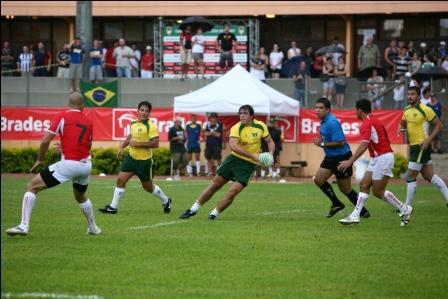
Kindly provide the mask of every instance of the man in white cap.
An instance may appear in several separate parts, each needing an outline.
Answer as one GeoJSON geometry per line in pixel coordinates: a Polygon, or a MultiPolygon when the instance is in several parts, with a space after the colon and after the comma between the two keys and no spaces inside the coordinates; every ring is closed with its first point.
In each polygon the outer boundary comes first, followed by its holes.
{"type": "Polygon", "coordinates": [[[152,47],[148,44],[145,49],[145,54],[142,56],[141,61],[141,78],[153,78],[154,64],[154,55],[152,51],[152,47]]]}
{"type": "Polygon", "coordinates": [[[425,42],[421,42],[420,44],[419,55],[420,59],[423,59],[424,56],[428,54],[429,54],[429,49],[427,48],[427,44],[425,42]]]}

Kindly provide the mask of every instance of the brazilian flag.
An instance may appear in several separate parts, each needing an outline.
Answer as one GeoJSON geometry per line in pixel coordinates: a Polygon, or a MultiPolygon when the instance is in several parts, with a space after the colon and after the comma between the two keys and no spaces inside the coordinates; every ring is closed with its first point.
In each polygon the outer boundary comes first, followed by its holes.
{"type": "Polygon", "coordinates": [[[84,81],[81,80],[81,92],[84,98],[84,102],[87,107],[117,107],[118,99],[118,80],[114,81],[105,83],[95,84],[84,81]]]}

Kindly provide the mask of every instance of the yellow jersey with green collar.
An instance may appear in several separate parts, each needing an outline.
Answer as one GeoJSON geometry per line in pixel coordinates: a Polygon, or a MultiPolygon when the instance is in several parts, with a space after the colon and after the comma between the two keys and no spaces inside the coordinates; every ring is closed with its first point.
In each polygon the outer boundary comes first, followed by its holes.
{"type": "MultiPolygon", "coordinates": [[[[234,125],[231,129],[230,134],[230,138],[238,138],[238,145],[240,146],[249,153],[258,154],[261,148],[261,140],[269,136],[269,132],[266,124],[260,121],[254,119],[251,125],[245,126],[241,124],[241,121],[234,125]]],[[[231,154],[242,159],[250,162],[256,165],[256,162],[249,158],[232,151],[231,154]]]]}
{"type": "Polygon", "coordinates": [[[404,108],[402,120],[406,121],[407,127],[407,131],[410,145],[414,145],[419,144],[428,136],[428,126],[425,125],[425,122],[432,122],[436,115],[432,108],[429,107],[422,103],[420,103],[414,107],[409,105],[404,108]]]}
{"type": "MultiPolygon", "coordinates": [[[[130,133],[131,131],[131,140],[139,142],[147,142],[154,138],[159,136],[157,128],[154,123],[150,120],[145,121],[140,123],[137,119],[136,121],[131,122],[130,133]]],[[[131,145],[129,152],[130,156],[136,160],[146,160],[151,158],[153,154],[151,148],[133,147],[131,145]]]]}

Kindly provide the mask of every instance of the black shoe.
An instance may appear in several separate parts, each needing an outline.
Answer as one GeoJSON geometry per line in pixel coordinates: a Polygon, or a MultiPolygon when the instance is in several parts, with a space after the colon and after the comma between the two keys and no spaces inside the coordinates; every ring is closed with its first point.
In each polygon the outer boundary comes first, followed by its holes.
{"type": "Polygon", "coordinates": [[[345,205],[341,204],[343,205],[340,205],[332,206],[327,216],[325,217],[329,218],[332,217],[338,212],[344,209],[345,207],[345,205]]]}
{"type": "Polygon", "coordinates": [[[109,205],[107,205],[103,208],[101,208],[98,210],[102,213],[111,214],[117,214],[117,209],[114,208],[109,205]]]}
{"type": "Polygon", "coordinates": [[[191,211],[189,208],[188,210],[187,210],[182,214],[181,214],[179,218],[182,219],[187,219],[195,215],[196,213],[191,211]]]}
{"type": "Polygon", "coordinates": [[[363,218],[369,218],[370,216],[370,215],[369,211],[366,210],[360,214],[360,217],[363,218]]]}
{"type": "Polygon", "coordinates": [[[163,205],[163,209],[165,214],[169,214],[171,210],[171,206],[172,200],[171,198],[168,198],[168,202],[167,203],[163,205]]]}
{"type": "Polygon", "coordinates": [[[215,220],[216,216],[211,214],[208,216],[208,220],[215,220]]]}

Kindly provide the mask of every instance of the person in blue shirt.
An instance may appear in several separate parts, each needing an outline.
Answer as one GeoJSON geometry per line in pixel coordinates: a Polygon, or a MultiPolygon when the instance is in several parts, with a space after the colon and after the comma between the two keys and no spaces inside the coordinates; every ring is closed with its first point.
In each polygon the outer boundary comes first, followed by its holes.
{"type": "MultiPolygon", "coordinates": [[[[436,114],[439,119],[442,120],[442,116],[443,108],[442,106],[436,97],[432,92],[431,96],[431,100],[428,104],[428,106],[432,108],[436,114]]],[[[443,131],[440,132],[440,133],[436,135],[434,139],[432,141],[432,145],[433,153],[437,153],[442,154],[441,144],[441,140],[443,139],[442,133],[443,135],[443,131]]],[[[434,129],[434,126],[430,125],[431,131],[434,129]]]]}
{"type": "Polygon", "coordinates": [[[82,70],[84,55],[84,50],[81,43],[81,39],[77,36],[70,44],[70,60],[69,73],[69,77],[72,81],[72,85],[71,92],[80,91],[79,85],[80,83],[80,79],[83,77],[82,70]]]}
{"type": "Polygon", "coordinates": [[[89,79],[92,83],[96,83],[103,80],[103,71],[102,67],[103,55],[103,50],[100,46],[100,44],[99,40],[94,40],[93,44],[93,48],[91,48],[89,52],[90,56],[90,60],[89,79]]]}
{"type": "MultiPolygon", "coordinates": [[[[321,121],[320,132],[320,136],[315,138],[314,144],[324,149],[325,157],[313,178],[314,182],[331,201],[332,205],[326,217],[331,217],[346,207],[337,197],[332,187],[327,181],[332,175],[336,175],[336,180],[340,191],[345,194],[352,204],[356,206],[358,195],[352,188],[351,183],[351,177],[353,173],[352,166],[343,172],[337,169],[340,162],[349,159],[352,155],[350,147],[347,143],[340,123],[337,119],[331,112],[331,102],[326,98],[319,98],[316,102],[315,107],[315,111],[318,117],[321,121]]],[[[364,207],[360,216],[367,219],[370,215],[369,212],[364,207]]]]}
{"type": "Polygon", "coordinates": [[[201,168],[200,157],[201,148],[200,147],[200,142],[201,126],[197,123],[197,119],[196,115],[191,115],[190,122],[186,125],[187,145],[187,158],[188,156],[187,172],[190,177],[193,176],[192,161],[193,152],[194,153],[196,169],[196,175],[198,176],[201,168]]]}
{"type": "Polygon", "coordinates": [[[206,168],[206,172],[208,177],[213,177],[213,161],[215,160],[217,164],[217,169],[221,164],[221,160],[222,156],[221,154],[223,147],[223,124],[218,121],[218,114],[214,112],[210,114],[210,122],[205,127],[205,134],[206,138],[205,153],[204,155],[207,161],[206,168]]]}

